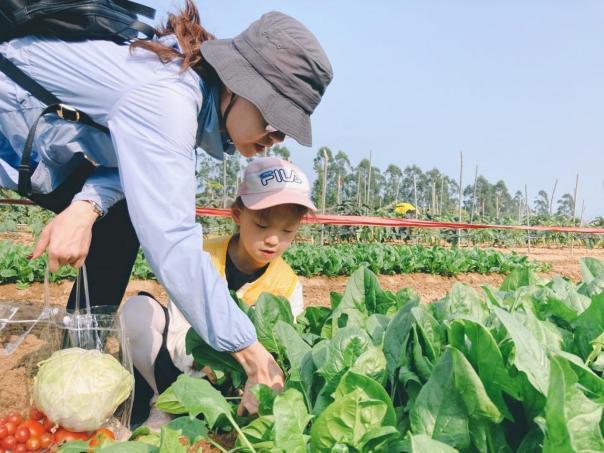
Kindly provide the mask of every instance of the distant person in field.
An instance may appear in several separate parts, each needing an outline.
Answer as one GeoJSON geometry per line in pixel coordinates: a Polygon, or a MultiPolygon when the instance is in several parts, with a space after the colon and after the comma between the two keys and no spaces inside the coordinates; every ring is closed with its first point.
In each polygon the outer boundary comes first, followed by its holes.
{"type": "MultiPolygon", "coordinates": [[[[37,36],[27,36],[0,43],[0,54],[65,103],[86,113],[93,121],[109,129],[110,134],[78,122],[69,122],[49,114],[40,120],[33,146],[32,201],[59,214],[43,230],[33,255],[37,257],[47,250],[51,272],[66,264],[80,267],[85,261],[88,271],[90,296],[92,305],[120,305],[140,243],[153,271],[187,321],[204,340],[216,350],[231,352],[249,376],[240,410],[257,411],[257,402],[248,389],[259,382],[280,390],[284,382],[283,373],[269,352],[258,342],[254,326],[230,296],[226,284],[212,264],[209,254],[201,252],[201,226],[195,223],[196,162],[195,150],[198,146],[217,158],[237,150],[248,158],[289,137],[306,146],[311,146],[311,116],[333,76],[331,65],[316,37],[298,21],[280,12],[268,12],[233,39],[217,40],[201,26],[197,9],[192,0],[185,0],[184,10],[168,17],[166,24],[157,30],[157,40],[139,40],[128,46],[101,40],[71,42],[37,36]]],[[[23,147],[31,126],[42,112],[44,105],[0,71],[0,186],[16,190],[23,147]]],[[[74,289],[68,306],[73,308],[74,289]]]]}
{"type": "MultiPolygon", "coordinates": [[[[302,287],[298,278],[289,266],[281,257],[290,245],[296,234],[303,216],[310,210],[317,210],[310,199],[310,188],[307,178],[299,168],[288,162],[275,157],[255,158],[247,167],[236,199],[231,208],[232,218],[237,226],[237,232],[233,235],[206,240],[202,244],[220,275],[226,279],[229,289],[236,292],[238,297],[252,307],[262,292],[288,298],[294,317],[304,309],[302,287]]],[[[195,375],[212,374],[208,368],[202,370],[185,351],[185,337],[191,326],[171,300],[165,308],[149,294],[142,293],[128,299],[121,308],[121,317],[126,334],[130,338],[131,354],[137,370],[133,424],[138,424],[148,416],[145,426],[155,429],[168,422],[170,417],[153,406],[157,396],[176,380],[177,376],[183,372],[195,375]]]]}

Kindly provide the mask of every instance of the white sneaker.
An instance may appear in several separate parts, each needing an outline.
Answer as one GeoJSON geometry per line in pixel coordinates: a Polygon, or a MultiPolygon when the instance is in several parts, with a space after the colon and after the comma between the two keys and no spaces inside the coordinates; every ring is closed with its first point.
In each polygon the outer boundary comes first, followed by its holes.
{"type": "Polygon", "coordinates": [[[149,428],[153,432],[158,432],[162,429],[160,428],[172,421],[173,417],[169,414],[157,408],[153,405],[150,410],[149,416],[143,425],[149,428]]]}
{"type": "Polygon", "coordinates": [[[159,432],[161,430],[161,426],[168,424],[173,418],[170,414],[159,409],[154,405],[160,394],[155,393],[149,402],[150,407],[150,411],[149,415],[147,419],[142,426],[148,427],[151,431],[155,432],[159,432]]]}

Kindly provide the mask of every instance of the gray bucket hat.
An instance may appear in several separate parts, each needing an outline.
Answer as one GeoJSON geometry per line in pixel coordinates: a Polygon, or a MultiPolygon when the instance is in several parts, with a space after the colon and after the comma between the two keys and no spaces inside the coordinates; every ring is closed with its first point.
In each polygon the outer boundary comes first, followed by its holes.
{"type": "Polygon", "coordinates": [[[312,146],[312,136],[310,116],[319,103],[324,92],[333,77],[333,71],[327,56],[315,36],[302,24],[288,15],[274,11],[265,14],[235,38],[206,41],[201,46],[201,52],[206,61],[213,67],[222,81],[231,91],[253,103],[271,126],[293,138],[302,145],[312,146]]]}

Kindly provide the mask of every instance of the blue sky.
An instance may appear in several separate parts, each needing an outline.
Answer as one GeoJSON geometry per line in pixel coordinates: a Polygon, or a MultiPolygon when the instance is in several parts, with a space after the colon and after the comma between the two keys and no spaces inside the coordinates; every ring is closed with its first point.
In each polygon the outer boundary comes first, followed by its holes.
{"type": "MultiPolygon", "coordinates": [[[[556,196],[573,191],[577,172],[580,176],[578,211],[584,199],[587,219],[604,213],[604,2],[592,0],[574,1],[541,0],[473,1],[347,1],[197,0],[205,27],[219,38],[233,37],[264,12],[277,9],[297,18],[316,34],[331,60],[335,76],[313,118],[314,146],[306,149],[287,139],[285,144],[292,152],[294,161],[311,173],[313,158],[320,145],[347,152],[355,164],[373,149],[373,160],[383,171],[390,162],[403,167],[415,163],[425,170],[436,167],[453,178],[459,173],[459,151],[464,153],[464,185],[472,183],[475,166],[492,182],[503,178],[512,194],[527,185],[531,201],[540,189],[550,190],[558,177],[556,196]]],[[[166,10],[182,5],[179,0],[139,0],[157,8],[162,18],[166,10]]]]}

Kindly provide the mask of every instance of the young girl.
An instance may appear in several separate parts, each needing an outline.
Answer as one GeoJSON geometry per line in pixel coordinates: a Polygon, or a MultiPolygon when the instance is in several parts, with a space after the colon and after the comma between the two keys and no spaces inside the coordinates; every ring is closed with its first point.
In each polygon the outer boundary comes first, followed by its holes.
{"type": "MultiPolygon", "coordinates": [[[[310,198],[310,188],[306,177],[299,168],[289,162],[273,157],[255,158],[246,168],[237,198],[232,206],[232,217],[239,230],[233,235],[204,241],[203,247],[221,276],[226,278],[229,290],[236,291],[238,297],[251,306],[264,291],[289,299],[293,315],[297,316],[303,309],[302,288],[298,278],[281,256],[287,250],[295,236],[302,218],[308,211],[316,209],[310,198]]],[[[121,316],[130,343],[133,362],[138,373],[133,425],[141,422],[149,411],[148,403],[150,395],[152,404],[158,394],[165,390],[182,372],[200,376],[206,374],[195,369],[192,356],[186,354],[185,347],[186,334],[191,326],[171,300],[166,309],[151,296],[143,293],[128,299],[122,307],[121,316]],[[148,385],[141,381],[141,375],[148,385]]],[[[166,423],[168,415],[151,408],[151,415],[145,425],[154,428],[166,423]]]]}

